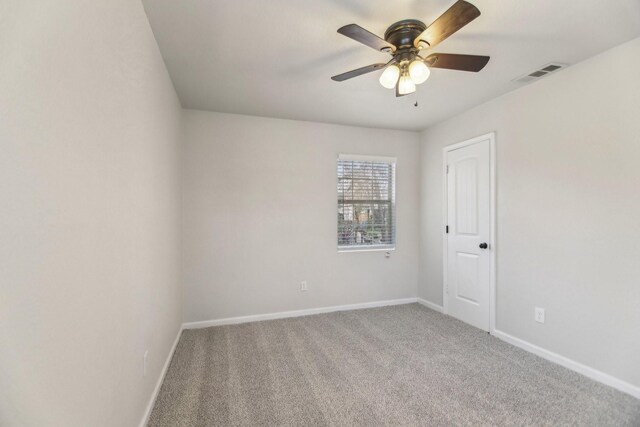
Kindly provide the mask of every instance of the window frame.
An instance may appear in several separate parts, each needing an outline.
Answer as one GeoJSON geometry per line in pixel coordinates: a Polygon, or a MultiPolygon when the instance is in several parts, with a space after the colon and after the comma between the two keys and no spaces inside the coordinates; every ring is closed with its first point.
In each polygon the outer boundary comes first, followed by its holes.
{"type": "MultiPolygon", "coordinates": [[[[390,228],[392,235],[392,243],[386,244],[371,244],[339,245],[340,221],[336,215],[336,235],[337,251],[346,253],[351,252],[395,251],[397,243],[397,202],[396,198],[397,176],[397,158],[395,157],[368,155],[350,154],[339,154],[336,160],[336,184],[335,188],[337,189],[339,181],[338,172],[338,161],[350,161],[392,164],[392,187],[390,190],[390,200],[357,200],[361,203],[378,204],[388,204],[390,215],[390,228]]],[[[336,197],[336,212],[339,212],[341,201],[340,197],[336,197]]]]}

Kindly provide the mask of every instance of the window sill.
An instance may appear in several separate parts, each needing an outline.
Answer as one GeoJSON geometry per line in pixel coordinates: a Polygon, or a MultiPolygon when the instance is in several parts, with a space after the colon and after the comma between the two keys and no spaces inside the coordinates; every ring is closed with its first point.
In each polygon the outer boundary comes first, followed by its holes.
{"type": "Polygon", "coordinates": [[[396,250],[395,246],[389,246],[385,247],[339,247],[337,251],[340,253],[355,252],[391,252],[396,250]]]}

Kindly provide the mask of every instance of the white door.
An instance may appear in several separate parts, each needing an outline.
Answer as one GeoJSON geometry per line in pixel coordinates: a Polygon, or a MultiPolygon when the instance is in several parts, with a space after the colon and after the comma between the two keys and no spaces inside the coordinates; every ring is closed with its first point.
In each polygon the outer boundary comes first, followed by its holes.
{"type": "Polygon", "coordinates": [[[447,199],[447,220],[448,230],[446,237],[447,254],[445,291],[446,305],[448,314],[485,331],[490,330],[491,268],[492,235],[491,224],[491,138],[487,137],[468,145],[446,151],[447,199]]]}

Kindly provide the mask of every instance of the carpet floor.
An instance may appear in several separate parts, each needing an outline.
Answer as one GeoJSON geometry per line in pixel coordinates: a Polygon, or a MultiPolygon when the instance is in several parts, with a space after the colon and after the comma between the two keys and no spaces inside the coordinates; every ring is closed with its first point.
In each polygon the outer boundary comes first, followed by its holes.
{"type": "Polygon", "coordinates": [[[183,331],[150,418],[149,426],[258,426],[281,425],[293,426],[462,425],[527,425],[640,426],[640,400],[603,385],[503,342],[461,322],[416,304],[341,312],[303,317],[183,331]]]}

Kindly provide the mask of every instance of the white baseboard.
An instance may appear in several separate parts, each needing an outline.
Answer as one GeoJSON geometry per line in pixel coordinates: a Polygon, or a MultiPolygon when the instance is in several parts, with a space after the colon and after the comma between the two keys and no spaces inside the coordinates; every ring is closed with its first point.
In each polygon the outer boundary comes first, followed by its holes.
{"type": "Polygon", "coordinates": [[[166,374],[172,358],[178,343],[183,327],[181,327],[178,332],[175,340],[168,355],[160,374],[142,419],[139,425],[141,427],[145,427],[148,422],[157,397],[166,374]]]}
{"type": "Polygon", "coordinates": [[[594,380],[602,383],[640,399],[640,387],[634,385],[605,373],[560,355],[498,330],[493,330],[492,335],[506,342],[564,367],[572,370],[594,380]]]}
{"type": "Polygon", "coordinates": [[[228,325],[268,320],[296,317],[340,311],[344,311],[369,308],[416,303],[418,298],[409,298],[381,301],[325,307],[299,310],[281,312],[219,319],[203,321],[189,322],[183,324],[183,329],[193,329],[224,325],[228,325]]]}
{"type": "Polygon", "coordinates": [[[443,307],[430,301],[420,298],[418,298],[417,301],[420,304],[424,306],[440,313],[443,313],[443,307]]]}

